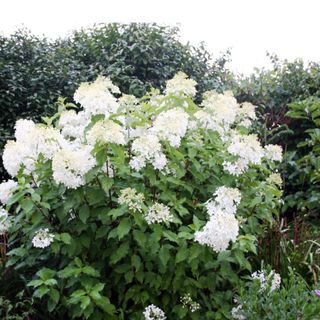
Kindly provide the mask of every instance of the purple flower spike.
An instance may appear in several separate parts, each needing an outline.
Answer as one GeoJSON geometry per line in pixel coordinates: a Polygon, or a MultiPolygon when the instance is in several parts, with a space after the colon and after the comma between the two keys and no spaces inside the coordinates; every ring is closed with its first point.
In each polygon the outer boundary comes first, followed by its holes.
{"type": "Polygon", "coordinates": [[[320,299],[320,289],[316,289],[315,292],[315,293],[320,299]]]}

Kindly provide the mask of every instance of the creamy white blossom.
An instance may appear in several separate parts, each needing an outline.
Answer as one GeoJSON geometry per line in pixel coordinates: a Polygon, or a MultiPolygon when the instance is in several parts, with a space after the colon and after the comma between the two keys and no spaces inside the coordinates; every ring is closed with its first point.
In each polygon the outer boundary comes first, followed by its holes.
{"type": "Polygon", "coordinates": [[[16,182],[12,180],[7,180],[9,181],[3,182],[0,185],[0,200],[2,204],[6,204],[11,196],[12,192],[12,190],[18,186],[17,182],[16,182]]]}
{"type": "Polygon", "coordinates": [[[35,129],[36,125],[32,120],[20,119],[21,120],[17,120],[14,127],[15,131],[14,135],[17,140],[25,140],[27,135],[33,130],[35,129]]]}
{"type": "Polygon", "coordinates": [[[62,183],[69,188],[77,188],[85,183],[84,177],[86,173],[96,165],[96,161],[91,154],[91,148],[87,146],[84,146],[79,149],[73,150],[67,149],[63,149],[58,152],[54,155],[52,163],[53,177],[57,183],[62,183]]]}
{"type": "Polygon", "coordinates": [[[169,94],[178,95],[183,95],[193,97],[196,93],[196,88],[197,83],[195,80],[189,79],[188,78],[186,74],[182,72],[178,72],[172,79],[167,81],[165,92],[168,96],[169,94]]]}
{"type": "Polygon", "coordinates": [[[214,215],[212,215],[202,230],[195,233],[195,241],[199,242],[200,244],[210,246],[214,251],[218,252],[226,250],[231,242],[235,242],[239,233],[239,224],[237,220],[234,215],[221,211],[216,211],[214,215]]]}
{"type": "Polygon", "coordinates": [[[238,306],[232,308],[231,313],[232,318],[236,320],[246,320],[246,318],[244,314],[243,313],[243,307],[240,303],[238,306]]]}
{"type": "Polygon", "coordinates": [[[278,145],[274,145],[270,144],[264,147],[264,154],[266,158],[272,161],[282,161],[282,147],[278,145]]]}
{"type": "Polygon", "coordinates": [[[30,173],[34,171],[36,162],[41,154],[45,160],[52,159],[53,155],[67,143],[57,129],[40,125],[36,125],[34,126],[30,124],[26,125],[20,121],[16,128],[16,136],[18,137],[16,141],[9,140],[4,148],[3,157],[3,165],[11,176],[16,176],[22,165],[26,173],[30,173]],[[25,131],[23,135],[23,130],[25,131]]]}
{"type": "Polygon", "coordinates": [[[145,308],[145,309],[143,313],[144,317],[145,320],[163,320],[167,319],[164,312],[158,307],[152,304],[145,308]]]}
{"type": "Polygon", "coordinates": [[[159,115],[153,123],[151,130],[151,132],[155,133],[161,140],[167,140],[172,147],[179,147],[181,140],[185,135],[187,130],[188,124],[188,120],[189,116],[183,109],[179,108],[175,108],[161,113],[159,115]]]}
{"type": "Polygon", "coordinates": [[[240,203],[241,199],[241,195],[240,191],[236,188],[230,188],[223,186],[219,187],[213,195],[216,198],[210,200],[206,202],[206,207],[209,215],[211,215],[215,214],[215,212],[223,211],[230,214],[234,214],[236,213],[237,205],[240,203]]]}
{"type": "Polygon", "coordinates": [[[62,112],[59,119],[58,125],[61,129],[61,131],[62,135],[66,138],[71,138],[78,139],[82,142],[84,139],[84,132],[90,121],[90,120],[87,116],[84,111],[81,111],[77,113],[75,110],[68,110],[62,112]]]}
{"type": "Polygon", "coordinates": [[[280,187],[282,186],[283,182],[283,181],[280,174],[278,173],[272,173],[267,179],[266,181],[270,184],[274,184],[280,187]]]}
{"type": "Polygon", "coordinates": [[[76,91],[74,95],[74,100],[82,105],[87,116],[102,114],[109,118],[110,113],[115,113],[119,106],[117,100],[112,93],[121,93],[118,87],[112,84],[111,79],[101,76],[99,76],[94,82],[90,83],[82,83],[76,91]]]}
{"type": "Polygon", "coordinates": [[[38,230],[32,240],[32,243],[34,247],[39,248],[45,248],[49,246],[54,240],[54,235],[50,233],[48,228],[40,228],[42,229],[38,230]]]}
{"type": "Polygon", "coordinates": [[[9,227],[10,227],[10,223],[9,216],[8,212],[3,208],[0,208],[0,235],[1,235],[7,232],[9,227]]]}
{"type": "Polygon", "coordinates": [[[160,203],[154,203],[149,209],[147,213],[144,217],[146,221],[148,224],[172,222],[174,217],[173,216],[170,212],[170,208],[160,203]]]}
{"type": "Polygon", "coordinates": [[[100,120],[94,124],[92,128],[88,131],[87,136],[87,140],[89,144],[93,145],[97,142],[106,143],[112,143],[121,145],[125,144],[125,136],[123,130],[123,129],[120,125],[115,122],[111,120],[100,120]]]}
{"type": "Polygon", "coordinates": [[[120,191],[120,195],[118,199],[119,204],[128,206],[129,210],[141,212],[144,199],[144,195],[142,193],[138,193],[136,189],[132,188],[126,188],[120,191]]]}
{"type": "Polygon", "coordinates": [[[256,120],[255,106],[248,102],[245,102],[241,104],[237,111],[237,118],[238,124],[244,126],[244,127],[248,127],[251,126],[253,120],[256,120]]]}
{"type": "Polygon", "coordinates": [[[191,297],[190,293],[188,293],[186,294],[180,298],[181,304],[182,302],[183,307],[189,309],[192,313],[200,309],[200,304],[193,300],[191,297]]]}
{"type": "Polygon", "coordinates": [[[262,292],[267,288],[269,288],[270,291],[278,290],[280,288],[281,282],[281,276],[273,270],[272,269],[268,275],[266,275],[265,271],[261,270],[262,271],[257,271],[255,272],[251,275],[252,279],[256,279],[260,281],[260,291],[262,292]]]}
{"type": "Polygon", "coordinates": [[[138,171],[145,166],[147,162],[151,162],[156,169],[162,170],[165,166],[167,164],[167,160],[161,149],[161,145],[159,141],[158,137],[153,134],[146,134],[135,139],[132,144],[132,151],[135,156],[131,159],[130,163],[130,167],[138,171]]]}

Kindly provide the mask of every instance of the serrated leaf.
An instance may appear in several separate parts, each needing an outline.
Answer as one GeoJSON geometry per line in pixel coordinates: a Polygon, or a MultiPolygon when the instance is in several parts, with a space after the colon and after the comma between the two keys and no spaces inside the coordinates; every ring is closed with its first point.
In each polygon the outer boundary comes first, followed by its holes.
{"type": "Polygon", "coordinates": [[[131,222],[130,218],[125,218],[121,220],[120,223],[117,228],[117,233],[119,240],[123,238],[124,236],[128,234],[131,228],[131,222]]]}

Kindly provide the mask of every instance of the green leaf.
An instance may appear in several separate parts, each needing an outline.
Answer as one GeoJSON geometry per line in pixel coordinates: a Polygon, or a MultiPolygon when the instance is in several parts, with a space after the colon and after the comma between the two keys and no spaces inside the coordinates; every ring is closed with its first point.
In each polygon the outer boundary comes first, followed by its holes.
{"type": "Polygon", "coordinates": [[[163,246],[162,246],[159,252],[159,256],[161,263],[162,261],[163,266],[165,266],[166,267],[168,262],[170,258],[170,247],[169,247],[165,245],[163,246]]]}
{"type": "Polygon", "coordinates": [[[90,305],[91,301],[90,297],[88,296],[82,296],[80,299],[80,307],[83,311],[84,310],[90,305]]]}
{"type": "Polygon", "coordinates": [[[119,261],[127,255],[129,251],[129,244],[130,243],[126,242],[120,245],[118,249],[113,252],[110,257],[110,263],[113,264],[117,263],[119,261]]]}
{"type": "Polygon", "coordinates": [[[100,297],[102,298],[96,301],[95,302],[99,308],[100,308],[108,314],[110,315],[114,315],[116,310],[114,306],[114,305],[111,304],[109,299],[106,297],[100,297]]]}
{"type": "Polygon", "coordinates": [[[80,208],[79,212],[79,216],[80,220],[84,223],[86,223],[86,222],[90,215],[90,209],[88,205],[84,205],[80,208]]]}
{"type": "Polygon", "coordinates": [[[139,271],[139,270],[141,266],[141,258],[137,255],[133,255],[131,258],[131,263],[134,268],[135,268],[136,272],[139,271]]]}
{"type": "Polygon", "coordinates": [[[71,244],[72,239],[69,233],[61,233],[60,236],[62,242],[66,244],[71,244]]]}
{"type": "Polygon", "coordinates": [[[112,179],[107,176],[100,176],[99,178],[102,188],[106,194],[107,193],[108,193],[112,186],[114,182],[113,179],[112,179]]]}
{"type": "Polygon", "coordinates": [[[183,261],[187,259],[188,257],[188,255],[189,251],[187,247],[180,247],[176,256],[176,263],[178,263],[183,261]]]}
{"type": "Polygon", "coordinates": [[[27,198],[23,199],[20,203],[20,204],[23,210],[27,213],[28,213],[33,209],[34,205],[33,201],[29,198],[27,198]]]}
{"type": "Polygon", "coordinates": [[[123,238],[124,236],[128,234],[131,228],[131,222],[130,218],[123,218],[117,228],[117,233],[119,240],[123,238]]]}

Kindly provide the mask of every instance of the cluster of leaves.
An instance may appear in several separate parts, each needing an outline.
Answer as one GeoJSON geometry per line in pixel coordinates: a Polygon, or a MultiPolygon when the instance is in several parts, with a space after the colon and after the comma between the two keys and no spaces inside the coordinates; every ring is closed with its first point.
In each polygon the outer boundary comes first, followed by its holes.
{"type": "Polygon", "coordinates": [[[237,304],[242,305],[241,311],[241,315],[245,317],[240,319],[254,320],[256,319],[267,320],[272,319],[277,320],[284,319],[288,320],[307,319],[311,319],[316,320],[320,319],[320,298],[316,295],[314,291],[310,290],[308,286],[301,276],[291,273],[289,277],[285,280],[280,289],[276,291],[271,291],[269,287],[261,291],[260,280],[249,280],[241,285],[237,299],[237,304]]]}
{"type": "MultiPolygon", "coordinates": [[[[110,24],[73,32],[68,38],[51,41],[45,38],[37,37],[25,30],[19,30],[9,37],[0,36],[0,103],[2,110],[0,117],[0,128],[1,132],[0,149],[2,149],[5,141],[12,135],[12,127],[18,118],[28,118],[39,120],[42,116],[56,112],[52,108],[59,95],[70,99],[75,89],[81,82],[90,81],[99,74],[109,76],[120,88],[122,92],[142,96],[152,87],[160,88],[164,86],[165,81],[170,78],[179,70],[184,71],[198,81],[198,89],[201,94],[209,88],[222,89],[227,80],[228,72],[224,69],[229,55],[225,55],[213,62],[209,54],[203,46],[195,47],[183,44],[179,41],[177,28],[163,27],[152,24],[110,24]]],[[[6,176],[0,164],[0,177],[6,176]]]]}

